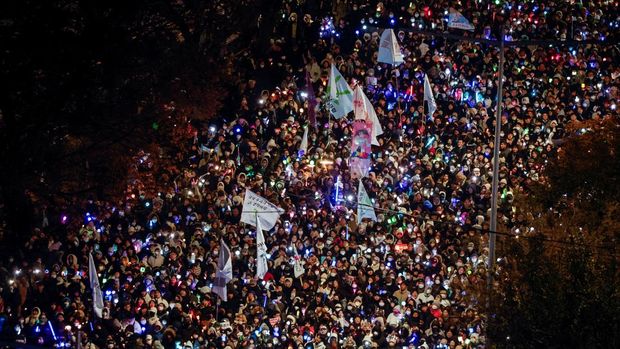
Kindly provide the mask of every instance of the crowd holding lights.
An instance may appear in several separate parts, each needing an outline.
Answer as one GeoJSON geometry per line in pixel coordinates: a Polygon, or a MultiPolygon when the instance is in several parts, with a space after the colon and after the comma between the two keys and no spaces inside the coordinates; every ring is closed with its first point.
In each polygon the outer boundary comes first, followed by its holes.
{"type": "MultiPolygon", "coordinates": [[[[403,11],[372,1],[368,7],[353,0],[359,11],[355,21],[346,23],[351,7],[341,14],[330,9],[309,13],[317,24],[315,33],[278,31],[283,37],[267,58],[256,53],[255,62],[288,56],[281,66],[275,64],[249,71],[237,97],[238,115],[195,128],[180,143],[173,165],[157,169],[158,187],[151,191],[134,186],[122,202],[84,200],[73,207],[58,208],[50,226],[40,226],[20,253],[7,259],[0,313],[2,335],[30,343],[74,349],[78,338],[99,348],[194,348],[301,347],[306,348],[343,347],[475,348],[484,345],[485,321],[469,289],[486,281],[486,235],[479,232],[488,226],[492,121],[497,63],[494,49],[484,45],[454,42],[402,32],[398,37],[407,61],[396,69],[374,62],[378,36],[370,28],[383,27],[445,30],[448,2],[413,3],[403,11]],[[313,71],[313,87],[318,99],[324,99],[329,64],[336,63],[346,79],[362,83],[386,131],[373,151],[373,169],[364,184],[379,216],[377,222],[356,223],[357,181],[351,178],[347,166],[351,130],[347,121],[330,119],[322,106],[317,109],[319,127],[310,130],[308,151],[302,156],[298,151],[308,112],[308,94],[296,71],[313,71]],[[245,188],[250,188],[286,210],[273,231],[266,233],[270,276],[255,279],[255,231],[238,223],[245,188]],[[234,280],[228,285],[229,301],[221,303],[212,292],[221,236],[231,248],[234,280]],[[106,305],[103,319],[94,318],[88,285],[87,252],[94,253],[106,305]],[[431,75],[439,107],[433,119],[426,118],[421,100],[423,74],[431,75]],[[295,63],[287,48],[297,45],[313,56],[295,63]],[[286,81],[254,81],[267,92],[261,94],[248,82],[257,76],[286,81]],[[305,274],[294,277],[295,260],[303,260],[305,274]]],[[[539,180],[547,160],[554,156],[567,124],[587,119],[616,117],[619,82],[618,54],[613,47],[559,46],[507,49],[508,59],[500,179],[500,217],[515,238],[525,238],[532,228],[515,225],[512,213],[514,190],[527,190],[530,183],[539,180]]],[[[509,35],[513,40],[547,38],[612,41],[618,22],[606,8],[589,8],[586,25],[562,25],[557,19],[560,9],[529,2],[496,1],[477,1],[481,9],[460,9],[467,18],[477,18],[476,37],[495,39],[499,30],[493,17],[508,16],[509,35]]],[[[136,163],[148,162],[148,157],[137,156],[136,163]]],[[[304,14],[305,8],[289,9],[304,14]]]]}

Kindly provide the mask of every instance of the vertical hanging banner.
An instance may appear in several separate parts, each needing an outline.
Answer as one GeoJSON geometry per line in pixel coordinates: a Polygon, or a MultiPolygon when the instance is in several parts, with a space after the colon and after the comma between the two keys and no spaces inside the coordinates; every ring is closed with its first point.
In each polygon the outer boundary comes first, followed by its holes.
{"type": "Polygon", "coordinates": [[[372,125],[369,121],[363,120],[356,120],[352,123],[353,129],[350,160],[351,176],[362,178],[367,176],[370,169],[371,159],[372,125]]]}
{"type": "Polygon", "coordinates": [[[379,141],[378,143],[377,137],[383,134],[382,128],[373,106],[363,91],[360,85],[357,85],[354,92],[354,96],[353,103],[354,109],[355,119],[359,120],[363,120],[367,121],[371,123],[371,144],[374,145],[379,146],[379,141]]]}
{"type": "Polygon", "coordinates": [[[264,236],[260,217],[256,214],[256,240],[257,246],[256,269],[256,277],[262,280],[268,271],[267,253],[267,249],[264,236]]]}
{"type": "Polygon", "coordinates": [[[299,158],[303,157],[306,153],[308,148],[308,132],[309,126],[306,126],[304,132],[300,146],[300,147],[298,151],[298,156],[299,158]]]}

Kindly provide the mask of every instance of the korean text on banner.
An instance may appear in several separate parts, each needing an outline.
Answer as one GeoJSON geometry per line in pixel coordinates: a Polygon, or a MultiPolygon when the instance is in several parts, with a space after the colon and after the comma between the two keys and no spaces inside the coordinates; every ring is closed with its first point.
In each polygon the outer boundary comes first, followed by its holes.
{"type": "Polygon", "coordinates": [[[329,108],[332,115],[337,119],[339,119],[345,116],[350,112],[353,111],[353,92],[345,79],[332,63],[327,91],[329,108]]]}
{"type": "Polygon", "coordinates": [[[246,190],[240,222],[255,226],[257,214],[263,228],[263,229],[270,230],[274,227],[280,215],[284,213],[283,209],[278,207],[262,197],[249,190],[246,190]]]}

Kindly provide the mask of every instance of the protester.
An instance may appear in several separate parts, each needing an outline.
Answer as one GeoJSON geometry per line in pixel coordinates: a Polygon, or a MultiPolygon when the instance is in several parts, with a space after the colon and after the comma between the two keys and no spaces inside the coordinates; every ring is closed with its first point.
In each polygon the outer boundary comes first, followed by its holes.
{"type": "MultiPolygon", "coordinates": [[[[226,116],[208,125],[179,127],[179,155],[171,165],[157,168],[155,189],[133,183],[122,201],[77,200],[71,207],[46,210],[48,225],[34,231],[29,241],[3,264],[0,333],[31,344],[76,346],[78,332],[84,348],[477,348],[485,344],[485,317],[472,291],[486,284],[492,165],[498,70],[498,48],[490,45],[425,36],[407,29],[447,30],[448,1],[438,1],[428,5],[418,2],[333,1],[331,7],[322,2],[282,3],[283,15],[266,53],[254,52],[255,64],[239,84],[234,117],[226,116]],[[351,176],[349,161],[352,132],[350,118],[331,118],[325,108],[330,65],[334,64],[352,88],[359,84],[374,107],[383,131],[372,151],[370,173],[361,182],[375,208],[376,219],[357,220],[358,179],[351,176]],[[256,278],[256,225],[239,223],[248,189],[284,210],[273,229],[264,231],[268,271],[262,279],[256,278]],[[380,33],[363,30],[372,26],[393,26],[405,61],[396,67],[376,62],[380,33]],[[226,302],[213,292],[222,238],[232,255],[232,279],[227,285],[226,302]],[[88,265],[89,252],[93,255],[105,303],[101,319],[93,314],[88,265]],[[305,71],[308,70],[319,107],[316,111],[317,127],[310,126],[305,71]],[[426,115],[423,101],[425,73],[429,78],[438,107],[433,116],[426,115]],[[299,152],[306,126],[308,130],[307,150],[299,152]]],[[[503,22],[510,40],[598,40],[601,44],[507,46],[500,150],[499,221],[510,228],[516,221],[512,208],[515,191],[524,192],[539,179],[548,159],[554,157],[569,125],[588,119],[617,118],[620,70],[617,48],[604,43],[617,36],[618,19],[603,1],[568,8],[564,3],[522,2],[498,5],[488,1],[465,1],[459,11],[476,27],[472,33],[450,29],[452,34],[495,39],[503,22]]],[[[152,154],[138,154],[136,163],[149,163],[152,154]]]]}

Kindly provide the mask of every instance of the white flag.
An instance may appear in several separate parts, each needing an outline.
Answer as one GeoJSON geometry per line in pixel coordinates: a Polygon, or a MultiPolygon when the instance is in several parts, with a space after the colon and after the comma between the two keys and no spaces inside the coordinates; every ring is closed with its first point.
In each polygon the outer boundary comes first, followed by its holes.
{"type": "Polygon", "coordinates": [[[376,113],[373,106],[363,91],[359,84],[357,86],[354,93],[354,109],[355,119],[365,120],[372,123],[372,130],[371,141],[372,145],[380,146],[378,141],[377,137],[383,134],[382,128],[376,113]]]}
{"type": "Polygon", "coordinates": [[[363,218],[368,218],[374,221],[378,221],[377,220],[373,204],[368,195],[361,180],[360,179],[359,185],[357,203],[358,203],[357,210],[357,223],[360,224],[363,218]]]}
{"type": "Polygon", "coordinates": [[[425,74],[424,87],[424,102],[427,103],[428,110],[428,114],[431,119],[433,119],[433,115],[437,108],[437,105],[435,101],[433,91],[427,74],[425,74]]]}
{"type": "Polygon", "coordinates": [[[386,63],[395,66],[397,66],[404,62],[403,56],[402,54],[395,35],[393,29],[387,29],[383,31],[381,36],[379,49],[378,56],[378,62],[386,63]]]}
{"type": "Polygon", "coordinates": [[[230,250],[226,243],[221,238],[220,247],[217,270],[216,272],[215,279],[213,284],[212,291],[220,297],[223,301],[227,301],[227,284],[232,278],[232,263],[230,250]]]}
{"type": "Polygon", "coordinates": [[[306,125],[303,136],[298,153],[300,158],[304,155],[306,154],[308,146],[308,131],[309,127],[307,126],[306,125]]]}
{"type": "Polygon", "coordinates": [[[93,306],[94,311],[96,316],[100,318],[102,317],[102,311],[104,307],[103,298],[101,289],[98,278],[97,271],[92,254],[89,252],[89,276],[90,286],[92,290],[93,306]]]}
{"type": "Polygon", "coordinates": [[[453,8],[450,8],[449,11],[448,27],[451,28],[473,31],[476,29],[460,12],[453,8]]]}
{"type": "Polygon", "coordinates": [[[304,268],[302,263],[301,258],[298,253],[296,246],[293,246],[294,254],[294,275],[297,279],[298,278],[305,273],[305,268],[304,268]]]}
{"type": "Polygon", "coordinates": [[[328,86],[327,87],[327,92],[329,99],[330,107],[330,111],[335,118],[339,119],[345,116],[353,110],[353,92],[344,78],[332,63],[328,86]]]}
{"type": "Polygon", "coordinates": [[[263,279],[268,270],[267,257],[267,249],[261,225],[262,224],[260,218],[256,215],[256,230],[257,248],[257,252],[256,267],[257,265],[256,274],[257,279],[263,279]]]}
{"type": "Polygon", "coordinates": [[[284,213],[284,210],[271,203],[264,198],[246,189],[241,218],[241,223],[246,223],[255,226],[257,214],[261,222],[262,227],[268,231],[272,229],[276,223],[280,215],[284,213]]]}

